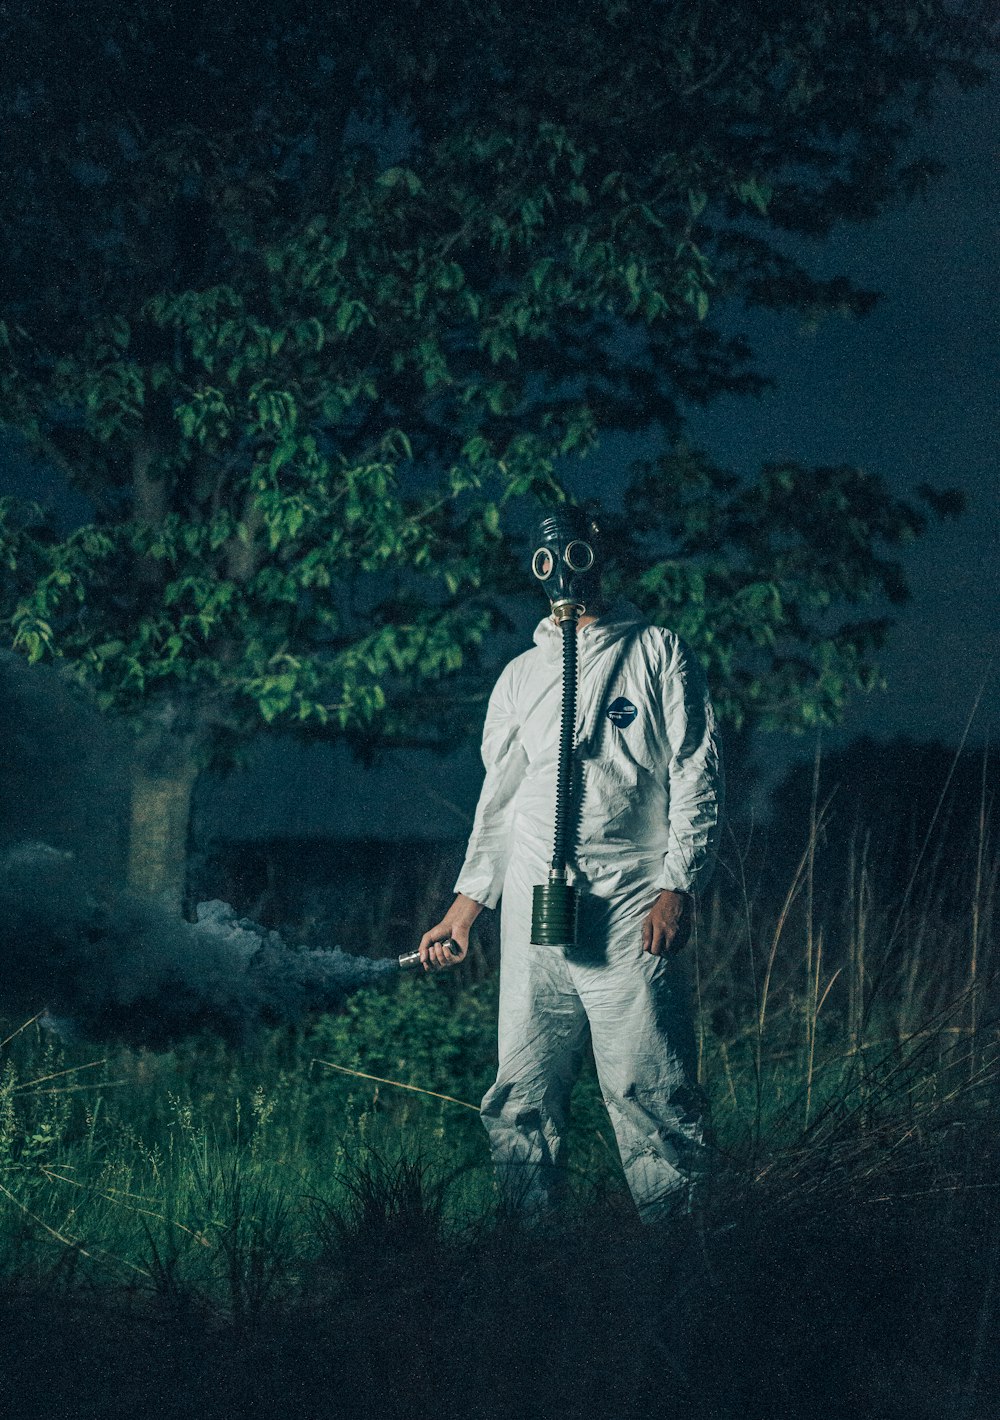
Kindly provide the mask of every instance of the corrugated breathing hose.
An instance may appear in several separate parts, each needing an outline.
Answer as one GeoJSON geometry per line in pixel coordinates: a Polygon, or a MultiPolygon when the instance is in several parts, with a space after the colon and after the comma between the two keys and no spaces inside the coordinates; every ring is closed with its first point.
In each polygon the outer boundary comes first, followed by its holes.
{"type": "Polygon", "coordinates": [[[577,622],[568,618],[562,622],[562,694],[556,791],[554,845],[551,866],[552,872],[565,875],[567,859],[570,845],[572,772],[577,700],[577,622]]]}
{"type": "Polygon", "coordinates": [[[575,608],[560,621],[563,641],[562,696],[556,790],[554,845],[548,882],[533,887],[531,944],[570,947],[576,942],[577,891],[565,880],[573,826],[572,801],[572,784],[577,698],[577,622],[581,608],[575,608]]]}

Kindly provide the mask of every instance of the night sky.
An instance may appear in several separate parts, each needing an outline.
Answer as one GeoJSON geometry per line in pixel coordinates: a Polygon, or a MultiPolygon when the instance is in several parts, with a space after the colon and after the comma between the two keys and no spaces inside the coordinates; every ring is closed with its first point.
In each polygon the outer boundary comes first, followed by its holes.
{"type": "MultiPolygon", "coordinates": [[[[724,400],[692,417],[692,433],[721,463],[749,471],[766,459],[785,457],[816,463],[855,463],[884,474],[901,493],[923,482],[963,489],[970,508],[956,523],[938,525],[905,557],[914,600],[901,611],[884,659],[889,691],[856,701],[831,744],[864,732],[883,737],[902,732],[957,744],[981,686],[987,684],[969,742],[995,741],[1000,629],[1000,469],[997,458],[1000,328],[998,264],[1000,211],[1000,80],[976,94],[946,96],[925,135],[924,146],[950,169],[924,198],[868,228],[844,229],[816,247],[812,263],[827,273],[841,272],[885,294],[877,309],[863,321],[829,321],[813,332],[802,329],[793,317],[753,313],[746,322],[763,371],[776,377],[779,386],[758,400],[724,400]]],[[[341,833],[408,831],[423,836],[460,836],[468,825],[481,773],[473,746],[447,765],[426,756],[399,756],[344,795],[345,776],[358,774],[339,753],[321,748],[261,756],[259,771],[230,785],[209,814],[208,828],[229,825],[235,812],[258,833],[328,831],[333,808],[341,833]],[[345,819],[344,800],[358,807],[345,819]]],[[[0,480],[6,489],[54,501],[69,519],[85,510],[47,470],[26,463],[9,440],[0,445],[0,480]]],[[[585,465],[576,491],[609,494],[630,458],[653,449],[653,443],[614,437],[585,465]]],[[[774,770],[808,748],[803,741],[771,737],[761,744],[764,762],[774,770]]]]}
{"type": "Polygon", "coordinates": [[[901,613],[885,657],[888,692],[856,702],[845,727],[846,734],[904,732],[956,742],[960,736],[992,659],[994,671],[972,738],[983,741],[992,715],[995,739],[1000,661],[1000,398],[1000,81],[986,90],[948,99],[928,135],[928,147],[949,169],[925,198],[871,228],[843,231],[826,244],[822,264],[885,293],[874,313],[859,322],[830,322],[811,336],[787,318],[755,318],[756,344],[780,387],[759,402],[729,402],[699,420],[699,434],[716,454],[736,466],[784,454],[814,462],[850,462],[882,472],[901,493],[923,482],[963,489],[969,510],[957,523],[937,524],[906,558],[914,599],[901,613]]]}

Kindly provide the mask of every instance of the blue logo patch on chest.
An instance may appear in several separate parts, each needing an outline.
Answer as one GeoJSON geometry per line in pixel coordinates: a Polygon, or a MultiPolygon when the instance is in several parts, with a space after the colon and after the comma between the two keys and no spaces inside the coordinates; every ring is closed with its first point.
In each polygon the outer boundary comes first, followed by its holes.
{"type": "Polygon", "coordinates": [[[619,696],[612,702],[607,711],[607,716],[618,729],[625,729],[634,721],[638,713],[637,708],[633,703],[623,696],[619,696]]]}

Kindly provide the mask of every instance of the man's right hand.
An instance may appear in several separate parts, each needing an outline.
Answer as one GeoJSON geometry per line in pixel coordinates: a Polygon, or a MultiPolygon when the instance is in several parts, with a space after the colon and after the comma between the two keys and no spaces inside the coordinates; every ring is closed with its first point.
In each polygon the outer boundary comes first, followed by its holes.
{"type": "Polygon", "coordinates": [[[437,925],[424,934],[420,942],[419,951],[424,970],[455,965],[465,959],[468,951],[470,928],[482,909],[482,904],[460,893],[448,912],[437,925]],[[450,950],[444,944],[450,940],[459,951],[450,950]]]}

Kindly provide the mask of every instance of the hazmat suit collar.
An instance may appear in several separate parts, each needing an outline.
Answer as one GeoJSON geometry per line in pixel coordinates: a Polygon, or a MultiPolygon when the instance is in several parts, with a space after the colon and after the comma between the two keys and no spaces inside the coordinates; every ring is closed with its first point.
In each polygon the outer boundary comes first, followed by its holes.
{"type": "MultiPolygon", "coordinates": [[[[634,604],[621,600],[611,605],[605,613],[578,633],[579,664],[582,673],[594,657],[609,649],[610,654],[602,664],[600,682],[588,698],[589,704],[580,705],[576,733],[576,753],[582,755],[593,753],[599,744],[602,724],[601,713],[609,689],[617,674],[633,637],[648,621],[634,604]]],[[[553,621],[550,615],[539,623],[533,639],[546,658],[555,661],[562,658],[562,630],[553,621]]]]}
{"type": "MultiPolygon", "coordinates": [[[[578,644],[581,660],[617,642],[632,629],[647,622],[645,616],[633,603],[623,599],[615,602],[594,622],[583,628],[578,634],[578,644]]],[[[534,642],[546,656],[561,658],[562,632],[550,615],[546,615],[539,623],[534,632],[534,642]]]]}

